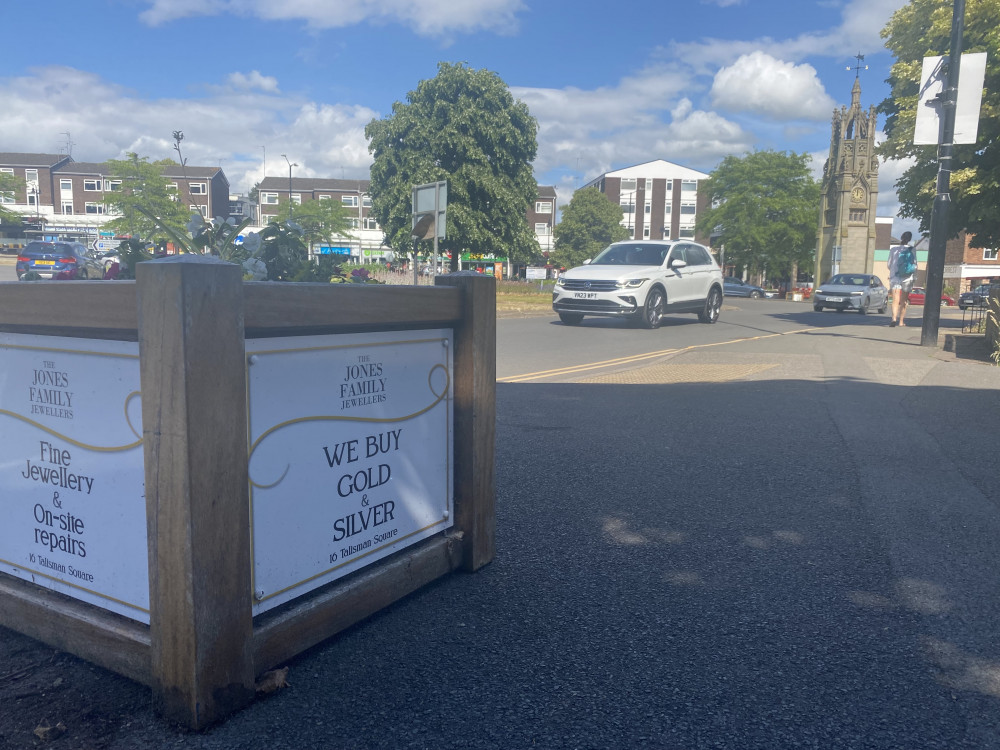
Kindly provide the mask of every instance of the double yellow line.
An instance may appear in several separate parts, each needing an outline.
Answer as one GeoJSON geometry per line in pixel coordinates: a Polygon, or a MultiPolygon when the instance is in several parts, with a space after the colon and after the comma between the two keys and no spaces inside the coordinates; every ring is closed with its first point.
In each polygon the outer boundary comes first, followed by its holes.
{"type": "Polygon", "coordinates": [[[606,368],[632,364],[662,357],[668,355],[699,349],[758,340],[819,330],[815,327],[784,332],[748,337],[718,342],[663,350],[596,362],[529,373],[496,379],[498,383],[520,383],[585,372],[606,368]]]}

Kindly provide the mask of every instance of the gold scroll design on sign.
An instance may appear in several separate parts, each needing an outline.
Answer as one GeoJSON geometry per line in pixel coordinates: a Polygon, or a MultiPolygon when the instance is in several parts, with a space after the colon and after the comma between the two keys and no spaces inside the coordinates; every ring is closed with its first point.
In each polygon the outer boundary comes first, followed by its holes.
{"type": "Polygon", "coordinates": [[[137,440],[133,442],[121,445],[103,446],[92,445],[65,435],[49,427],[21,414],[0,408],[0,415],[8,416],[31,426],[70,444],[92,452],[110,453],[127,451],[142,445],[143,441],[142,435],[137,431],[132,423],[128,413],[129,404],[133,399],[141,396],[141,392],[133,391],[126,396],[123,407],[125,421],[130,431],[136,436],[137,440]]]}
{"type": "MultiPolygon", "coordinates": [[[[408,421],[416,418],[431,411],[445,399],[448,393],[450,385],[450,374],[446,366],[441,364],[437,364],[427,373],[428,387],[434,399],[429,405],[411,414],[400,417],[364,417],[337,415],[319,415],[296,418],[279,423],[264,431],[250,446],[248,458],[248,464],[252,461],[253,455],[263,441],[280,430],[299,424],[310,422],[347,422],[370,423],[392,423],[408,421]],[[444,373],[445,379],[444,387],[441,393],[435,391],[433,381],[434,372],[440,371],[444,373]]],[[[279,479],[269,484],[261,484],[248,476],[251,486],[260,489],[270,489],[275,487],[283,481],[289,472],[291,465],[287,464],[279,479]]]]}

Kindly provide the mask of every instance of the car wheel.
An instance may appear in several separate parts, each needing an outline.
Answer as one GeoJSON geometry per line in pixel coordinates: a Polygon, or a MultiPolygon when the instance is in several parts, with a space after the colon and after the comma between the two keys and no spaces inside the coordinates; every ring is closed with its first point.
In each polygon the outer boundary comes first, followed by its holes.
{"type": "Polygon", "coordinates": [[[823,309],[824,308],[820,305],[814,305],[813,308],[815,312],[821,312],[823,309]]]}
{"type": "Polygon", "coordinates": [[[713,324],[718,320],[720,314],[722,303],[722,296],[718,288],[712,288],[706,300],[704,309],[699,314],[699,319],[702,323],[713,324]]]}
{"type": "Polygon", "coordinates": [[[883,314],[887,312],[888,306],[888,300],[887,300],[883,302],[883,303],[877,310],[878,314],[883,314]]]}
{"type": "Polygon", "coordinates": [[[749,295],[750,298],[755,299],[759,299],[761,295],[760,293],[756,291],[752,291],[749,295]]]}
{"type": "Polygon", "coordinates": [[[870,299],[866,298],[860,305],[858,310],[859,314],[864,315],[868,313],[870,303],[870,299]]]}
{"type": "Polygon", "coordinates": [[[574,313],[570,313],[560,312],[559,315],[561,322],[567,325],[578,325],[584,317],[584,314],[574,313]]]}
{"type": "Polygon", "coordinates": [[[640,322],[643,327],[647,329],[655,329],[660,326],[663,314],[663,308],[665,299],[662,291],[659,287],[655,287],[649,291],[646,301],[640,314],[640,322]]]}

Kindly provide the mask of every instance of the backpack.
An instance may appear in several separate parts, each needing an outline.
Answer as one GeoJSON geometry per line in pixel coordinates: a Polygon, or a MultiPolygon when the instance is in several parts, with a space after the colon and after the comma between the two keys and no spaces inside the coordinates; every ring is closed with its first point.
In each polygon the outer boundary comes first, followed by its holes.
{"type": "Polygon", "coordinates": [[[914,274],[917,270],[917,261],[914,249],[910,246],[904,246],[900,251],[897,260],[897,267],[898,275],[902,278],[908,277],[914,274]]]}

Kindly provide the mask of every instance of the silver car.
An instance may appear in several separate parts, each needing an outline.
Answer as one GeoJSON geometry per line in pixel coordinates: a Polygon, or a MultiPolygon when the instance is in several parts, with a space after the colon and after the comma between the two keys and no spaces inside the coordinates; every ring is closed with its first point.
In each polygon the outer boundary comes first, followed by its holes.
{"type": "Polygon", "coordinates": [[[835,275],[818,287],[813,294],[813,308],[818,312],[826,308],[834,309],[838,311],[852,310],[864,315],[874,308],[880,313],[885,313],[889,304],[889,291],[877,276],[869,274],[840,273],[835,275]]]}

